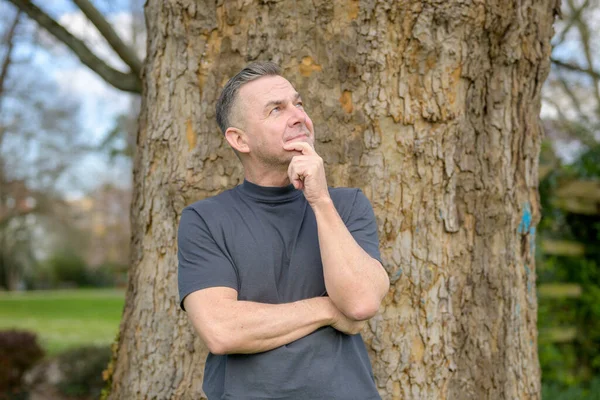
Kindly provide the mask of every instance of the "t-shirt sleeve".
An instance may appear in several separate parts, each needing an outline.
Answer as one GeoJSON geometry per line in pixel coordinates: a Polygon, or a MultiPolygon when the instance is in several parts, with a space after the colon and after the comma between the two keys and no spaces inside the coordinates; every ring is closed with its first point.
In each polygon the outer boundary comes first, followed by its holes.
{"type": "Polygon", "coordinates": [[[372,257],[381,262],[381,259],[379,247],[378,230],[374,212],[370,202],[363,192],[359,189],[356,194],[351,212],[346,225],[349,231],[360,246],[372,257]]]}
{"type": "Polygon", "coordinates": [[[209,229],[205,220],[195,209],[188,207],[182,211],[178,232],[178,285],[180,300],[180,307],[185,310],[183,303],[186,296],[195,291],[211,287],[225,286],[238,290],[238,284],[237,273],[230,259],[215,240],[209,229]]]}

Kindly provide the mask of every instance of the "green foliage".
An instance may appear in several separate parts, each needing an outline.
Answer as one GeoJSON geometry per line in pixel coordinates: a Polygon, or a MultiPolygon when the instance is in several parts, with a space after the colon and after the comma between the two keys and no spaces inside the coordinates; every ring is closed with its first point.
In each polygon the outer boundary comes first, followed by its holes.
{"type": "Polygon", "coordinates": [[[126,283],[126,276],[127,266],[112,262],[107,262],[97,267],[92,270],[88,271],[87,282],[89,286],[98,288],[105,287],[114,287],[126,283]]]}
{"type": "Polygon", "coordinates": [[[576,386],[566,387],[554,383],[542,385],[542,399],[547,400],[600,400],[600,377],[597,377],[592,380],[588,386],[576,386]]]}
{"type": "Polygon", "coordinates": [[[582,289],[581,297],[574,299],[539,298],[538,327],[540,333],[539,348],[539,355],[545,389],[544,399],[597,399],[586,394],[586,388],[593,383],[598,388],[600,373],[600,215],[585,215],[569,212],[555,206],[555,193],[562,183],[578,179],[600,179],[600,146],[595,146],[585,153],[574,163],[568,166],[564,166],[550,174],[540,183],[540,191],[543,216],[538,228],[538,239],[549,238],[574,241],[584,244],[585,254],[578,257],[537,254],[537,273],[538,283],[572,283],[580,285],[582,289]],[[575,327],[577,331],[576,339],[568,343],[553,343],[545,339],[544,333],[550,328],[575,327]]]}
{"type": "Polygon", "coordinates": [[[592,147],[582,155],[579,159],[569,166],[565,168],[567,171],[572,173],[582,178],[600,178],[600,144],[597,144],[593,147],[592,147]]]}
{"type": "Polygon", "coordinates": [[[113,287],[124,282],[123,271],[127,270],[126,266],[110,262],[105,263],[94,268],[91,268],[86,265],[85,261],[77,252],[68,250],[61,250],[52,255],[48,261],[46,266],[38,268],[36,276],[27,282],[29,287],[38,288],[59,287],[94,287],[98,288],[113,287]]]}
{"type": "Polygon", "coordinates": [[[2,356],[0,359],[0,398],[3,394],[15,394],[21,392],[21,382],[23,374],[39,360],[43,357],[44,353],[37,341],[37,337],[34,333],[26,331],[10,330],[6,331],[0,331],[0,353],[2,356]]]}
{"type": "Polygon", "coordinates": [[[75,348],[60,354],[57,358],[60,368],[64,378],[58,385],[59,390],[66,395],[71,396],[89,396],[94,398],[98,398],[104,385],[102,374],[110,360],[111,356],[111,349],[107,346],[86,346],[88,347],[75,348]]]}
{"type": "Polygon", "coordinates": [[[52,272],[55,283],[76,286],[86,286],[88,283],[88,275],[85,260],[75,252],[66,250],[61,250],[53,255],[48,261],[49,268],[52,272]]]}

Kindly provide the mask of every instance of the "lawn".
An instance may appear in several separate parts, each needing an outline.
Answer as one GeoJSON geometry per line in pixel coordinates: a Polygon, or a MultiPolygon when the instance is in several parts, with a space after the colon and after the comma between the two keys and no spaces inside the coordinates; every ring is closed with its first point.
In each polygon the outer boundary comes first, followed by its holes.
{"type": "Polygon", "coordinates": [[[39,342],[49,355],[54,355],[66,349],[86,345],[109,345],[115,339],[118,329],[124,303],[125,292],[121,290],[105,289],[79,289],[75,290],[35,291],[14,293],[10,292],[0,292],[0,329],[4,330],[12,328],[29,330],[37,333],[39,342]]]}

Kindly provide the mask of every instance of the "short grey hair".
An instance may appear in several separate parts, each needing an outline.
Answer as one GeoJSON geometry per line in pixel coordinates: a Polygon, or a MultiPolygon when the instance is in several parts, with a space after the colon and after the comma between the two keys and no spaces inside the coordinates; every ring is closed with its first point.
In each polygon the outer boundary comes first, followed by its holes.
{"type": "Polygon", "coordinates": [[[281,68],[276,64],[272,62],[253,62],[247,66],[227,82],[216,103],[216,117],[218,126],[223,133],[231,126],[231,112],[240,87],[247,83],[265,76],[281,76],[281,68]]]}

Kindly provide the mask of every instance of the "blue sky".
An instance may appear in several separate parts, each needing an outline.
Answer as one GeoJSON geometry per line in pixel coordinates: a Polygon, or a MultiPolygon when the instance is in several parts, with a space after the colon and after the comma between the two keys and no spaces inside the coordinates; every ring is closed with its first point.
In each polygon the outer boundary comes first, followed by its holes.
{"type": "MultiPolygon", "coordinates": [[[[41,46],[22,45],[15,51],[28,54],[32,64],[53,79],[62,95],[80,104],[77,119],[81,129],[81,140],[89,144],[98,144],[114,126],[118,116],[129,112],[131,102],[136,96],[118,90],[109,85],[82,64],[67,47],[59,43],[49,34],[41,32],[41,46]]],[[[70,174],[61,181],[62,190],[70,197],[77,197],[99,184],[109,181],[121,186],[129,186],[131,179],[131,163],[123,159],[110,160],[104,155],[93,154],[80,159],[72,168],[70,174]]],[[[36,2],[48,13],[76,36],[84,40],[95,53],[115,68],[125,71],[128,69],[105,43],[95,29],[71,1],[61,0],[54,0],[50,2],[36,2]]],[[[112,1],[94,1],[95,3],[126,41],[131,37],[129,28],[131,20],[129,1],[112,1]]],[[[145,45],[144,40],[140,40],[140,53],[145,45]]],[[[8,9],[5,4],[2,9],[8,9]]]]}

